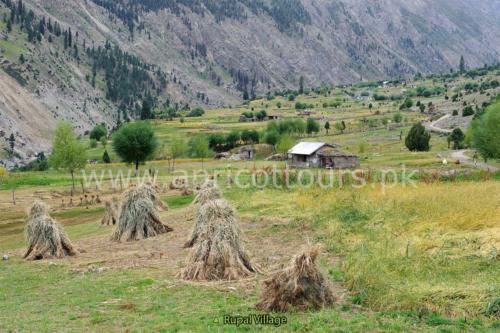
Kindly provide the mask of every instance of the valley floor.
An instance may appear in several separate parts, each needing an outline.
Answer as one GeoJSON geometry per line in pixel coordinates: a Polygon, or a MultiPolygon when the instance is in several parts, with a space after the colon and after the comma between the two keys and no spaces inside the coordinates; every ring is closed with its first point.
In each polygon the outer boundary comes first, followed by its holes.
{"type": "MultiPolygon", "coordinates": [[[[188,253],[182,246],[193,225],[191,196],[183,197],[178,191],[168,190],[161,194],[171,209],[161,215],[165,223],[174,228],[172,233],[134,243],[113,243],[108,240],[113,227],[99,226],[103,210],[99,205],[61,208],[61,196],[49,196],[53,188],[19,190],[17,206],[10,204],[10,191],[0,191],[3,214],[0,223],[0,250],[10,255],[9,260],[0,262],[0,331],[5,332],[148,332],[208,332],[264,331],[327,332],[456,332],[469,331],[492,332],[499,330],[500,263],[497,251],[500,247],[500,183],[494,179],[474,182],[419,182],[416,188],[395,187],[383,192],[380,188],[368,186],[362,189],[252,189],[225,188],[225,196],[237,209],[246,247],[264,273],[241,281],[213,283],[190,283],[176,277],[188,253]],[[248,315],[258,312],[254,309],[262,280],[288,263],[292,256],[308,242],[323,244],[320,265],[332,286],[336,299],[335,306],[318,312],[274,314],[286,316],[288,322],[281,327],[246,325],[224,325],[224,315],[248,315]],[[24,215],[23,210],[34,197],[44,197],[54,208],[52,215],[63,224],[81,254],[67,259],[26,262],[21,259],[24,245],[22,233],[24,215]]],[[[108,199],[114,194],[108,189],[102,189],[102,199],[108,199]]]]}

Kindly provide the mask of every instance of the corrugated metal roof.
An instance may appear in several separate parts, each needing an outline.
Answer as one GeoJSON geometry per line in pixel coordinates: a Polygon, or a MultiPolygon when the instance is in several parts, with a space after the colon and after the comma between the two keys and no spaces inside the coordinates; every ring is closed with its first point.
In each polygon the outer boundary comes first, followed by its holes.
{"type": "Polygon", "coordinates": [[[321,148],[327,145],[329,145],[323,142],[301,142],[288,151],[289,154],[302,155],[310,155],[314,153],[321,148]]]}

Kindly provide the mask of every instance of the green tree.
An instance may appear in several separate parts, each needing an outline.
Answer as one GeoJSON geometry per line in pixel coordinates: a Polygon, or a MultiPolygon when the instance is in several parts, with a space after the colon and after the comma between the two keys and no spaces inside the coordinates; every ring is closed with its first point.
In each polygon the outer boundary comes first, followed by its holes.
{"type": "Polygon", "coordinates": [[[405,140],[406,147],[411,151],[429,151],[430,147],[429,143],[431,136],[425,129],[423,125],[419,123],[414,125],[410,130],[405,140]]]}
{"type": "Polygon", "coordinates": [[[464,59],[463,55],[462,55],[459,62],[459,69],[460,73],[464,73],[466,69],[465,59],[464,59]]]}
{"type": "Polygon", "coordinates": [[[208,140],[210,149],[215,150],[213,151],[219,152],[223,151],[226,147],[226,139],[224,135],[220,133],[213,133],[208,136],[208,140]]]}
{"type": "Polygon", "coordinates": [[[141,120],[145,120],[152,119],[154,118],[151,106],[148,101],[144,100],[142,104],[142,107],[140,115],[141,120]]]}
{"type": "Polygon", "coordinates": [[[412,99],[411,98],[407,98],[404,103],[404,108],[410,109],[409,108],[413,107],[414,103],[412,99]]]}
{"type": "Polygon", "coordinates": [[[401,123],[401,122],[403,118],[402,114],[399,112],[398,111],[395,115],[394,113],[393,120],[396,123],[401,123]]]}
{"type": "Polygon", "coordinates": [[[488,107],[483,115],[476,119],[472,123],[472,143],[474,147],[476,147],[485,160],[492,158],[500,159],[500,101],[488,107]]]}
{"type": "Polygon", "coordinates": [[[259,136],[257,131],[253,130],[243,130],[241,134],[241,140],[246,144],[254,144],[259,142],[259,136]]]}
{"type": "Polygon", "coordinates": [[[101,138],[106,137],[108,133],[106,127],[103,125],[105,124],[98,124],[92,129],[89,135],[89,138],[100,142],[101,138]]]}
{"type": "Polygon", "coordinates": [[[114,151],[118,154],[123,161],[135,165],[135,174],[138,175],[139,164],[142,163],[151,158],[158,146],[158,142],[156,138],[153,130],[150,124],[146,122],[133,122],[123,125],[113,136],[113,141],[112,143],[114,151]]]}
{"type": "Polygon", "coordinates": [[[454,145],[453,149],[460,149],[462,146],[465,138],[465,134],[463,132],[460,128],[455,128],[450,136],[451,141],[455,144],[454,145]]]}
{"type": "Polygon", "coordinates": [[[325,129],[327,134],[328,135],[330,127],[330,125],[329,121],[326,121],[325,125],[324,126],[325,129]]]}
{"type": "Polygon", "coordinates": [[[108,142],[107,138],[106,137],[102,137],[100,141],[100,142],[104,149],[106,149],[108,142]]]}
{"type": "Polygon", "coordinates": [[[276,145],[276,148],[277,152],[282,154],[286,155],[291,148],[292,148],[294,144],[294,140],[289,136],[287,135],[285,135],[280,137],[276,145]]]}
{"type": "Polygon", "coordinates": [[[10,135],[8,140],[9,144],[10,152],[12,153],[14,152],[15,144],[16,141],[14,133],[10,133],[12,134],[10,135]]]}
{"type": "Polygon", "coordinates": [[[277,131],[271,130],[273,131],[266,131],[266,132],[264,136],[264,141],[265,143],[273,146],[274,147],[275,147],[279,139],[279,135],[277,131]]]}
{"type": "Polygon", "coordinates": [[[204,167],[204,159],[210,156],[211,153],[208,140],[206,136],[202,134],[198,134],[190,140],[188,144],[189,148],[190,155],[193,157],[202,159],[201,160],[202,166],[203,169],[204,167]]]}
{"type": "Polygon", "coordinates": [[[87,161],[86,152],[84,145],[78,142],[71,124],[63,122],[57,126],[53,143],[53,150],[49,162],[55,169],[62,169],[66,170],[71,174],[72,182],[72,194],[75,189],[75,183],[74,172],[85,167],[87,161]]]}
{"type": "Polygon", "coordinates": [[[342,135],[343,133],[346,128],[345,122],[343,121],[339,122],[338,121],[335,125],[336,129],[341,132],[342,135]]]}
{"type": "Polygon", "coordinates": [[[237,146],[238,142],[241,138],[239,131],[233,130],[226,136],[226,145],[228,149],[231,149],[237,146]]]}
{"type": "Polygon", "coordinates": [[[299,81],[299,94],[303,94],[304,92],[304,77],[302,76],[300,76],[299,81]]]}
{"type": "Polygon", "coordinates": [[[306,124],[306,130],[307,134],[318,133],[320,129],[320,125],[319,124],[316,120],[312,118],[308,118],[306,124]]]}
{"type": "Polygon", "coordinates": [[[111,163],[111,160],[109,155],[106,149],[103,154],[103,155],[102,159],[104,163],[108,164],[111,163]]]}

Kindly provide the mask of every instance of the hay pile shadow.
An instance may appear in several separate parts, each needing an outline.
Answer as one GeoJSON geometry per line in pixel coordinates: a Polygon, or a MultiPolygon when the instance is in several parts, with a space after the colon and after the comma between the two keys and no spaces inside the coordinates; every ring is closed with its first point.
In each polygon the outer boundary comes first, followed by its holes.
{"type": "Polygon", "coordinates": [[[319,309],[332,304],[335,300],[330,287],[322,274],[315,263],[320,251],[320,246],[315,246],[294,257],[289,267],[275,274],[271,277],[263,282],[263,288],[257,308],[263,311],[279,311],[319,309]]]}
{"type": "Polygon", "coordinates": [[[101,225],[107,225],[107,226],[116,224],[119,215],[117,211],[117,207],[115,203],[110,201],[106,201],[105,204],[105,208],[106,210],[104,215],[101,221],[101,225]]]}
{"type": "Polygon", "coordinates": [[[35,201],[28,213],[27,224],[25,228],[25,235],[28,246],[26,253],[23,257],[29,260],[36,260],[52,258],[61,258],[67,256],[74,256],[78,253],[65,233],[63,227],[49,216],[49,207],[44,202],[35,201]]]}
{"type": "Polygon", "coordinates": [[[242,244],[241,237],[241,233],[236,223],[233,209],[224,199],[218,199],[207,203],[201,207],[197,215],[197,225],[200,230],[196,230],[196,241],[189,255],[187,262],[187,266],[180,272],[180,276],[184,279],[189,280],[234,280],[243,277],[249,276],[258,271],[252,264],[242,244]]]}
{"type": "Polygon", "coordinates": [[[158,213],[158,208],[167,209],[159,197],[155,188],[149,185],[141,185],[141,186],[130,188],[123,194],[119,217],[115,230],[110,239],[114,241],[131,241],[144,239],[172,231],[174,230],[168,226],[163,224],[160,219],[158,213]]]}

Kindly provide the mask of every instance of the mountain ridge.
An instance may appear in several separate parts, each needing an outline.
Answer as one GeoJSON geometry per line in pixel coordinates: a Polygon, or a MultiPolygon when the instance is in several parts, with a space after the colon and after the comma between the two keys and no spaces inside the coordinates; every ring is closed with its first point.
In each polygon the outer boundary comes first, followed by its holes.
{"type": "MultiPolygon", "coordinates": [[[[49,18],[78,33],[78,46],[83,40],[94,45],[104,45],[107,41],[165,73],[165,84],[159,92],[157,83],[146,89],[126,105],[109,98],[109,85],[89,85],[88,77],[92,74],[92,57],[76,61],[71,55],[72,50],[62,50],[61,45],[45,42],[50,33],[42,36],[41,42],[32,44],[21,40],[17,31],[0,45],[4,72],[9,65],[19,71],[34,99],[49,116],[49,127],[61,120],[73,121],[81,134],[97,123],[105,122],[111,129],[120,117],[137,118],[137,108],[149,93],[155,105],[161,108],[193,106],[216,107],[239,104],[243,98],[285,89],[296,89],[302,76],[307,86],[347,84],[363,80],[377,80],[411,76],[419,72],[432,73],[451,70],[458,67],[460,57],[464,57],[468,66],[475,67],[500,61],[500,3],[494,0],[480,1],[419,0],[410,2],[399,0],[354,1],[332,0],[274,0],[266,1],[230,0],[219,1],[207,0],[89,0],[83,1],[25,0],[24,4],[39,17],[49,18]],[[26,56],[28,65],[18,63],[19,52],[26,56]],[[15,46],[21,51],[8,53],[15,46]],[[125,14],[127,5],[131,14],[125,14]],[[108,7],[111,2],[116,8],[108,7]]],[[[32,130],[27,132],[11,106],[4,104],[0,124],[0,130],[16,132],[30,156],[49,148],[50,136],[46,131],[37,131],[35,122],[31,123],[32,130]]],[[[8,12],[3,4],[4,21],[0,29],[8,37],[5,18],[8,12]]]]}

